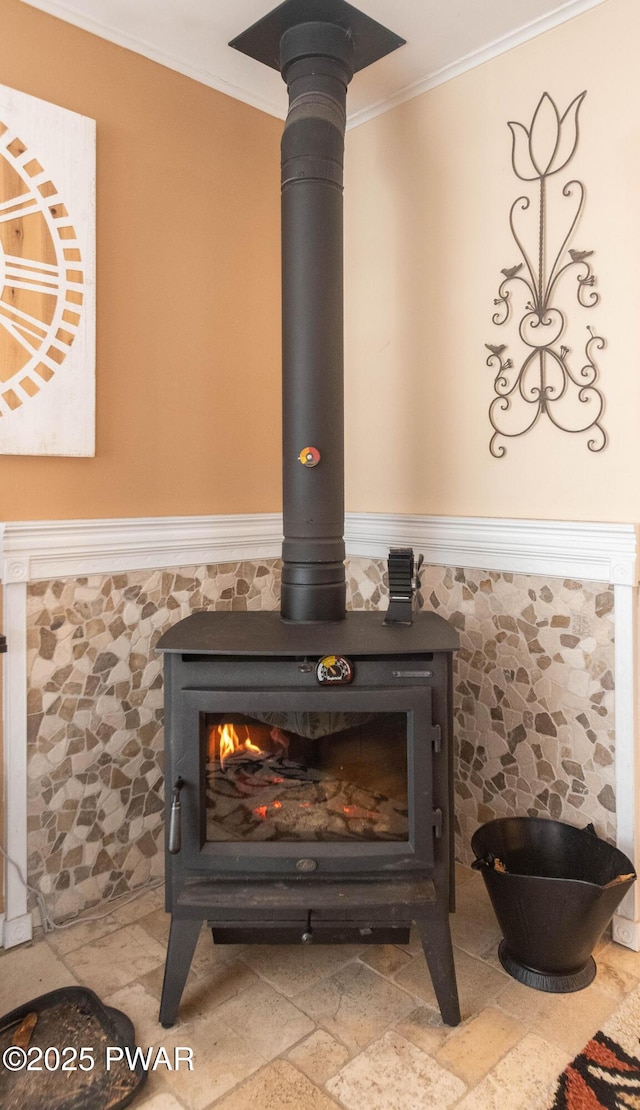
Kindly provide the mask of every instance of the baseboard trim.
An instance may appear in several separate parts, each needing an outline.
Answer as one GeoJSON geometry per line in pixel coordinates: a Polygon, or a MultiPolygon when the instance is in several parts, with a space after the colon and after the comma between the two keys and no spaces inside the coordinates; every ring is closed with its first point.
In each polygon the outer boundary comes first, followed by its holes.
{"type": "Polygon", "coordinates": [[[31,913],[26,913],[19,917],[8,920],[5,915],[3,930],[3,935],[2,939],[3,947],[6,949],[31,941],[33,934],[33,923],[31,913]]]}

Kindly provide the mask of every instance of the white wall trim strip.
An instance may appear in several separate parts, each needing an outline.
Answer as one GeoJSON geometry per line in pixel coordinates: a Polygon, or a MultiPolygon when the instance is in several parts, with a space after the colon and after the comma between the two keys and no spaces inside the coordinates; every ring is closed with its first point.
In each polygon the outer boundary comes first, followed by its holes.
{"type": "MultiPolygon", "coordinates": [[[[390,546],[413,546],[432,565],[460,566],[470,568],[563,577],[625,585],[637,584],[637,530],[633,524],[397,515],[350,513],[346,514],[346,545],[349,556],[386,558],[390,546]]],[[[2,580],[7,583],[229,561],[280,557],[283,518],[275,514],[18,522],[5,522],[2,539],[2,580]]]]}
{"type": "Polygon", "coordinates": [[[282,527],[280,514],[245,515],[20,522],[4,524],[2,580],[7,583],[168,567],[278,557],[281,549],[282,527]]]}
{"type": "Polygon", "coordinates": [[[27,892],[21,880],[20,873],[26,878],[27,872],[27,628],[26,583],[16,583],[4,591],[3,620],[8,649],[3,658],[3,694],[4,710],[3,733],[5,793],[4,802],[5,818],[4,845],[7,856],[3,865],[5,885],[5,917],[3,931],[3,945],[9,947],[27,941],[32,936],[31,917],[27,912],[27,892]]]}
{"type": "MultiPolygon", "coordinates": [[[[0,560],[4,597],[4,629],[9,648],[4,658],[4,740],[5,782],[12,785],[6,796],[5,847],[17,865],[27,873],[27,746],[26,723],[27,667],[27,583],[38,580],[280,557],[282,525],[280,514],[255,515],[23,522],[0,523],[0,560]]],[[[636,750],[636,683],[637,529],[632,523],[613,524],[473,518],[451,518],[349,513],[346,519],[346,545],[349,556],[385,559],[391,546],[409,546],[422,553],[427,564],[566,578],[614,584],[616,632],[616,747],[619,843],[638,866],[640,862],[640,763],[636,750]]],[[[5,916],[2,942],[6,948],[31,938],[31,921],[25,891],[14,868],[5,867],[5,916]]],[[[616,940],[631,947],[640,947],[640,892],[626,897],[614,922],[616,940]]]]}
{"type": "Polygon", "coordinates": [[[423,553],[426,564],[530,574],[629,585],[637,583],[637,530],[633,524],[574,522],[480,518],[409,516],[353,513],[346,516],[347,552],[352,555],[386,558],[389,546],[410,546],[423,553]]]}
{"type": "MultiPolygon", "coordinates": [[[[615,773],[616,795],[616,832],[617,846],[635,863],[636,869],[640,871],[640,823],[638,819],[640,792],[640,762],[635,741],[637,726],[637,680],[636,676],[637,642],[636,616],[638,609],[638,588],[618,584],[614,588],[615,686],[615,773]]],[[[636,951],[640,951],[640,895],[639,884],[635,883],[620,905],[613,922],[613,939],[636,951]]]]}

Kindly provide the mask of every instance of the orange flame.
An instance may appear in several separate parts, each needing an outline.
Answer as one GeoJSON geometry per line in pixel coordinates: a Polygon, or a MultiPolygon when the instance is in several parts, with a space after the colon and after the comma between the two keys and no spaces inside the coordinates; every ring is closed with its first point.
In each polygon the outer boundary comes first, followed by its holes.
{"type": "Polygon", "coordinates": [[[226,723],[217,727],[213,730],[219,732],[219,754],[221,766],[224,767],[225,761],[227,759],[235,753],[241,750],[260,754],[262,750],[251,741],[249,729],[247,726],[238,726],[245,732],[246,736],[243,740],[238,731],[234,725],[226,723]]]}

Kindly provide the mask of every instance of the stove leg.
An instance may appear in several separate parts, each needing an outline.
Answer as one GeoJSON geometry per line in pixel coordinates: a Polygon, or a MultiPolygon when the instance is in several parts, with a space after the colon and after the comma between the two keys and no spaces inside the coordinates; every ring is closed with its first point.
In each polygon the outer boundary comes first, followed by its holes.
{"type": "Polygon", "coordinates": [[[160,1022],[164,1028],[168,1028],[174,1024],[177,1018],[181,998],[202,924],[201,919],[177,919],[172,916],[167,952],[159,1018],[160,1022]]]}
{"type": "Polygon", "coordinates": [[[446,1025],[455,1026],[460,1023],[461,1018],[449,922],[448,908],[445,904],[436,906],[422,918],[416,921],[428,967],[443,1021],[446,1025]]]}

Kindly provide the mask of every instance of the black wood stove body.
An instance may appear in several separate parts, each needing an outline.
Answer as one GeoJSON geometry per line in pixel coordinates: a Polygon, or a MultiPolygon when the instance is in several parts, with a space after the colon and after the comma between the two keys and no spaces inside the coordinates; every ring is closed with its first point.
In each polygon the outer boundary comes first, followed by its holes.
{"type": "Polygon", "coordinates": [[[342,623],[286,624],[277,613],[198,613],[174,626],[159,643],[166,656],[166,781],[179,797],[179,809],[167,788],[167,910],[172,914],[160,1019],[166,1027],[174,1022],[202,921],[209,922],[216,943],[406,943],[411,923],[417,924],[443,1018],[450,1025],[460,1021],[448,919],[453,900],[452,814],[451,659],[458,642],[454,630],[435,613],[417,613],[411,625],[384,625],[381,612],[350,613],[342,623]]]}

